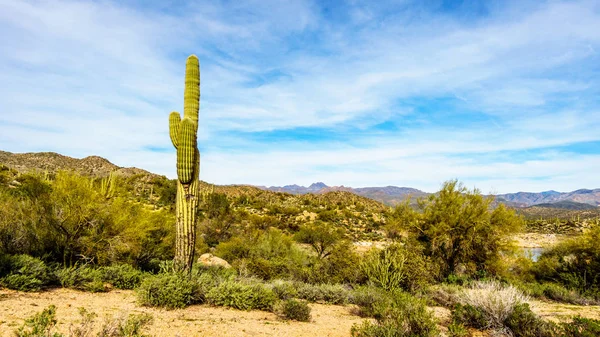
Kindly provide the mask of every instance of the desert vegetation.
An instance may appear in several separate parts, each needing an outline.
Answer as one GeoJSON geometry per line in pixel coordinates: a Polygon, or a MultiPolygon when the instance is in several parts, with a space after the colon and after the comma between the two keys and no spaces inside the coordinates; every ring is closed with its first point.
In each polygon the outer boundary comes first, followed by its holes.
{"type": "MultiPolygon", "coordinates": [[[[446,182],[439,193],[418,201],[416,208],[406,203],[390,209],[363,198],[341,192],[322,195],[297,196],[242,187],[215,187],[202,183],[199,204],[196,256],[208,252],[228,261],[232,268],[195,264],[191,270],[182,272],[174,263],[175,214],[174,203],[176,182],[164,178],[114,175],[97,178],[66,171],[20,173],[3,166],[0,175],[0,284],[6,288],[29,292],[61,287],[90,292],[108,292],[114,289],[135,289],[138,305],[171,309],[198,305],[219,306],[242,310],[260,310],[272,312],[284,320],[311,321],[310,303],[345,305],[354,314],[367,319],[347,332],[355,336],[466,336],[477,329],[517,336],[587,336],[598,328],[598,321],[577,316],[562,323],[555,323],[542,319],[528,305],[531,298],[567,303],[595,305],[599,301],[598,282],[600,254],[596,244],[600,228],[594,226],[550,249],[546,249],[535,263],[511,245],[511,236],[525,227],[525,221],[513,211],[454,181],[446,182]],[[450,321],[442,322],[429,308],[433,305],[445,307],[452,312],[450,321]],[[354,242],[375,240],[382,243],[382,247],[360,252],[354,242]]],[[[55,309],[47,308],[37,320],[29,319],[19,331],[24,336],[35,336],[33,325],[44,323],[51,332],[55,309]]],[[[148,323],[147,318],[136,330],[141,331],[148,323]]]]}

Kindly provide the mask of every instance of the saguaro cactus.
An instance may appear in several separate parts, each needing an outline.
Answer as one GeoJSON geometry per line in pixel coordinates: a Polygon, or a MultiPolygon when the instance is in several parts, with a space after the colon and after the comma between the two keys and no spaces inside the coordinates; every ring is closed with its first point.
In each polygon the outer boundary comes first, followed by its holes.
{"type": "Polygon", "coordinates": [[[197,137],[200,91],[200,82],[199,59],[194,55],[187,57],[186,66],[184,100],[184,115],[182,120],[178,112],[172,112],[169,117],[169,130],[171,140],[177,151],[177,174],[178,178],[177,185],[176,212],[176,241],[175,264],[176,268],[189,271],[192,267],[195,247],[199,184],[199,174],[200,156],[197,146],[197,137]]]}

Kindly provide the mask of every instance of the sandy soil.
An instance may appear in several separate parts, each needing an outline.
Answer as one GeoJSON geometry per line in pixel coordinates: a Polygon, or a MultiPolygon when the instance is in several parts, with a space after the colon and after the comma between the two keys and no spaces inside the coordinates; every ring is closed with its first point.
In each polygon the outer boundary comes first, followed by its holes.
{"type": "Polygon", "coordinates": [[[89,293],[66,289],[56,289],[38,293],[25,293],[7,290],[0,290],[0,336],[12,336],[12,331],[23,324],[24,320],[52,304],[57,307],[58,331],[68,333],[70,324],[79,324],[80,318],[77,307],[83,307],[98,314],[95,324],[97,328],[108,318],[129,314],[150,313],[155,319],[146,331],[155,337],[166,336],[278,336],[350,336],[351,326],[355,323],[360,323],[363,319],[350,313],[350,307],[315,304],[310,304],[312,311],[312,322],[291,322],[279,320],[275,314],[261,311],[245,311],[201,305],[178,310],[166,310],[141,307],[136,304],[135,294],[131,291],[114,290],[108,293],[89,293]]]}
{"type": "Polygon", "coordinates": [[[545,248],[550,247],[554,245],[568,237],[567,235],[559,234],[553,234],[531,233],[521,233],[514,236],[513,239],[517,247],[526,248],[545,248]]]}
{"type": "MultiPolygon", "coordinates": [[[[132,314],[149,313],[154,317],[153,321],[145,331],[155,337],[193,336],[322,336],[326,337],[349,336],[351,327],[354,323],[360,323],[363,319],[351,314],[351,306],[340,306],[316,304],[310,304],[312,311],[312,321],[307,323],[280,320],[272,313],[257,311],[244,311],[204,305],[190,307],[178,310],[169,310],[141,307],[136,304],[135,294],[131,291],[112,290],[108,293],[89,293],[66,289],[55,289],[39,293],[26,293],[2,289],[0,293],[0,336],[12,336],[12,332],[23,324],[25,318],[32,316],[52,304],[57,307],[58,331],[68,334],[70,326],[79,324],[81,317],[77,311],[80,306],[99,315],[95,323],[96,331],[105,320],[132,314]]],[[[533,300],[530,303],[532,310],[546,319],[558,322],[567,320],[570,316],[579,315],[589,318],[600,319],[600,306],[579,306],[533,300]]],[[[450,310],[440,307],[433,307],[432,309],[440,321],[443,334],[447,329],[443,326],[450,323],[450,310]]]]}
{"type": "Polygon", "coordinates": [[[579,306],[575,305],[558,303],[535,300],[530,300],[529,303],[532,310],[543,318],[549,320],[557,322],[562,322],[569,321],[572,316],[580,315],[583,317],[593,319],[600,319],[600,306],[579,306]]]}

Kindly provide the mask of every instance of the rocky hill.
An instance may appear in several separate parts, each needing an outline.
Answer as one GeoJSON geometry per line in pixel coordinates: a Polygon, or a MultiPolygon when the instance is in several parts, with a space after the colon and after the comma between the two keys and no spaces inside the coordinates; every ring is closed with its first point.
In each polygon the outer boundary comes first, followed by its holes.
{"type": "Polygon", "coordinates": [[[65,170],[74,171],[81,174],[97,177],[105,176],[112,172],[126,177],[140,174],[152,176],[156,175],[144,170],[136,168],[125,168],[115,165],[106,159],[98,156],[89,156],[82,159],[78,159],[52,152],[26,153],[13,153],[0,151],[0,163],[19,172],[34,171],[43,171],[54,172],[60,170],[65,170]]]}

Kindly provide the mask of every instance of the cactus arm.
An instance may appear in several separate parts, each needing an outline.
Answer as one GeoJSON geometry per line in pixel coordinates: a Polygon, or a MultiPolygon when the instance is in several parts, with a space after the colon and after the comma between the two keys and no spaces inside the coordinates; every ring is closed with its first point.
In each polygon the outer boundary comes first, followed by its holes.
{"type": "Polygon", "coordinates": [[[198,118],[200,94],[200,79],[199,60],[194,54],[188,57],[186,64],[185,86],[184,95],[184,118],[190,118],[194,122],[196,130],[198,126],[198,118]]]}
{"type": "Polygon", "coordinates": [[[179,145],[177,149],[177,172],[179,181],[183,184],[189,184],[194,177],[194,173],[196,157],[196,135],[194,122],[190,119],[186,117],[181,122],[179,140],[179,145]]]}
{"type": "Polygon", "coordinates": [[[169,132],[172,143],[176,149],[178,147],[179,141],[178,143],[180,125],[181,119],[180,114],[177,112],[172,112],[169,116],[169,132]]]}

